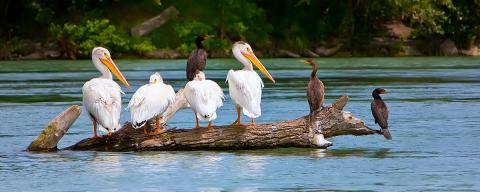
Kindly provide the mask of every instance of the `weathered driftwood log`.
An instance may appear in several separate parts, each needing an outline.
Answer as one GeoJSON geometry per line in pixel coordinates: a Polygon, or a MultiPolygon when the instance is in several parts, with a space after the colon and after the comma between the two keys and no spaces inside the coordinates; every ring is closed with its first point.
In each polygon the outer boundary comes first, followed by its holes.
{"type": "MultiPolygon", "coordinates": [[[[315,114],[315,118],[311,121],[306,116],[291,120],[253,126],[235,126],[229,125],[210,128],[188,129],[171,129],[163,133],[154,135],[144,134],[142,129],[133,129],[130,123],[126,123],[123,128],[109,137],[95,138],[88,138],[64,149],[75,150],[120,151],[167,150],[230,150],[287,147],[329,147],[322,140],[323,136],[330,137],[341,135],[361,135],[374,134],[379,132],[369,128],[359,119],[352,116],[350,112],[342,111],[348,100],[348,96],[342,96],[333,104],[315,114]]],[[[54,119],[31,144],[27,149],[31,151],[48,151],[57,150],[57,144],[64,134],[79,115],[81,111],[79,106],[75,105],[66,110],[54,119]]],[[[188,106],[182,90],[178,90],[176,97],[176,102],[167,109],[160,122],[166,128],[165,124],[178,110],[188,106]]],[[[155,127],[154,122],[150,122],[146,125],[150,130],[155,127]]]]}
{"type": "MultiPolygon", "coordinates": [[[[144,134],[142,129],[133,129],[130,123],[125,124],[123,128],[109,137],[104,137],[96,139],[87,138],[65,149],[71,150],[119,151],[167,150],[230,150],[287,147],[326,147],[320,146],[317,139],[320,133],[323,133],[325,137],[331,137],[339,135],[364,135],[377,133],[377,131],[370,129],[359,119],[354,117],[348,112],[342,111],[348,100],[348,96],[342,96],[332,105],[319,112],[315,115],[315,120],[311,121],[306,116],[291,120],[258,125],[254,126],[215,126],[211,128],[187,129],[171,129],[163,133],[156,135],[152,135],[144,134]]],[[[165,114],[162,118],[163,123],[167,121],[178,110],[185,106],[185,101],[183,97],[183,92],[182,90],[177,93],[177,101],[165,114]]],[[[149,128],[153,128],[152,123],[148,123],[149,128]]]]}
{"type": "MultiPolygon", "coordinates": [[[[165,111],[161,117],[160,123],[164,125],[165,125],[168,120],[173,117],[176,112],[181,109],[185,107],[188,107],[188,104],[186,99],[184,95],[184,89],[181,89],[177,91],[175,98],[175,103],[169,106],[166,111],[165,111]]],[[[151,122],[153,122],[152,120],[151,122]]]]}
{"type": "Polygon", "coordinates": [[[33,151],[53,151],[58,150],[57,144],[64,135],[79,116],[81,112],[81,106],[75,105],[70,107],[53,119],[47,126],[34,141],[33,140],[26,150],[33,151]]]}
{"type": "Polygon", "coordinates": [[[142,23],[136,26],[131,29],[131,34],[134,36],[143,36],[148,34],[155,29],[162,25],[169,19],[173,17],[176,17],[179,13],[179,12],[175,7],[171,6],[170,6],[157,16],[153,17],[142,23]]]}

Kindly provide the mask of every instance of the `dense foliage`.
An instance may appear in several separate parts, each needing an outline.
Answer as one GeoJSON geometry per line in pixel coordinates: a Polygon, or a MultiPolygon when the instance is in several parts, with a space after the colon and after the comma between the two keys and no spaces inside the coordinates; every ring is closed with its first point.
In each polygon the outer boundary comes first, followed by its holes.
{"type": "MultiPolygon", "coordinates": [[[[409,39],[422,40],[443,39],[450,38],[461,48],[468,48],[479,43],[480,35],[480,0],[386,0],[382,1],[364,0],[224,0],[142,0],[68,0],[64,1],[50,0],[5,0],[0,2],[1,25],[0,52],[10,52],[21,51],[23,40],[39,42],[45,45],[55,41],[67,57],[86,56],[93,46],[105,46],[119,53],[143,54],[155,49],[175,49],[185,54],[194,47],[194,37],[200,34],[210,34],[216,37],[204,42],[212,52],[227,53],[232,41],[245,40],[267,55],[271,55],[274,50],[283,49],[299,52],[306,49],[314,49],[320,46],[332,47],[340,43],[344,44],[342,50],[355,55],[364,55],[377,50],[371,47],[371,39],[388,36],[383,24],[395,22],[404,24],[414,30],[409,37],[400,38],[400,42],[409,39]],[[177,18],[171,20],[145,37],[138,38],[129,35],[130,28],[159,13],[170,5],[176,7],[180,13],[177,18]]],[[[388,50],[396,50],[394,46],[388,50]]]]}
{"type": "Polygon", "coordinates": [[[94,47],[99,46],[107,47],[115,52],[127,52],[134,51],[141,54],[150,51],[152,51],[156,48],[147,40],[141,40],[138,38],[129,38],[125,32],[117,30],[115,26],[111,25],[107,19],[101,20],[87,20],[86,22],[79,25],[68,23],[61,25],[55,24],[51,24],[49,28],[52,37],[57,40],[63,51],[73,58],[77,55],[84,56],[88,56],[94,47]]]}

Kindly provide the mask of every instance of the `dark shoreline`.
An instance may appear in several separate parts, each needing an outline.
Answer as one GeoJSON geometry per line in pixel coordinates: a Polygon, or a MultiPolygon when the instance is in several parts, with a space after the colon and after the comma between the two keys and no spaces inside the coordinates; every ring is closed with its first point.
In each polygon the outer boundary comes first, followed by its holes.
{"type": "MultiPolygon", "coordinates": [[[[359,50],[353,50],[342,43],[338,43],[333,45],[316,47],[311,49],[306,48],[302,50],[291,50],[276,48],[272,48],[272,50],[258,50],[254,49],[257,56],[265,58],[309,58],[332,57],[400,57],[423,56],[480,56],[480,51],[479,46],[473,45],[468,49],[457,48],[456,44],[451,39],[411,40],[401,40],[397,38],[379,38],[374,39],[359,50]]],[[[0,51],[0,60],[24,60],[67,59],[71,60],[82,59],[89,59],[90,55],[76,55],[73,57],[67,53],[54,43],[43,45],[38,42],[24,43],[24,48],[22,51],[12,52],[0,51]]],[[[189,54],[175,49],[156,49],[156,50],[140,54],[138,53],[123,53],[112,50],[112,56],[121,59],[127,58],[138,59],[187,59],[189,54]]],[[[208,51],[208,58],[232,58],[231,53],[229,49],[221,51],[208,51]]]]}
{"type": "MultiPolygon", "coordinates": [[[[443,56],[480,56],[480,52],[479,47],[475,46],[467,50],[458,49],[454,46],[437,48],[433,51],[426,54],[418,50],[416,47],[408,45],[403,45],[400,50],[394,53],[388,50],[379,51],[377,54],[352,53],[352,51],[330,48],[319,47],[314,51],[307,49],[300,52],[291,51],[282,49],[273,51],[271,51],[269,55],[261,51],[255,51],[256,55],[265,58],[327,58],[372,57],[420,57],[443,56]]],[[[0,61],[17,60],[76,60],[89,59],[88,56],[72,58],[67,57],[62,54],[60,50],[50,49],[47,50],[37,49],[32,51],[21,54],[22,53],[8,53],[8,56],[4,55],[0,60],[0,61]]],[[[121,59],[187,59],[188,55],[176,50],[166,50],[161,49],[143,54],[134,54],[130,53],[126,54],[122,53],[112,53],[114,58],[121,59]]],[[[209,58],[233,58],[229,51],[221,52],[209,52],[209,58]]],[[[380,46],[378,49],[383,50],[380,46]]]]}

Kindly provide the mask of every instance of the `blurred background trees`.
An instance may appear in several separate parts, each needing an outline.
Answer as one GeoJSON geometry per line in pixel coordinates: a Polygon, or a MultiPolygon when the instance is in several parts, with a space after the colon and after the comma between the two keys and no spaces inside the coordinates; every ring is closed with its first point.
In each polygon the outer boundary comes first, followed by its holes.
{"type": "Polygon", "coordinates": [[[278,50],[284,49],[297,53],[308,51],[319,53],[322,49],[326,49],[340,45],[339,55],[359,56],[380,55],[386,56],[397,55],[403,50],[402,46],[412,44],[428,55],[442,54],[436,50],[445,39],[451,40],[460,49],[468,49],[479,44],[480,0],[387,0],[381,1],[367,0],[220,0],[95,0],[2,0],[0,4],[0,57],[7,58],[13,55],[24,55],[32,48],[32,44],[44,49],[50,48],[60,50],[62,58],[87,58],[91,49],[95,46],[104,46],[121,55],[141,55],[154,50],[175,50],[184,55],[194,48],[194,40],[197,35],[204,34],[216,35],[204,43],[214,55],[220,56],[228,54],[232,41],[247,40],[257,51],[266,56],[278,56],[278,50]],[[165,24],[143,37],[133,37],[129,33],[132,27],[160,13],[169,6],[173,6],[180,12],[176,18],[168,20],[165,24]]]}

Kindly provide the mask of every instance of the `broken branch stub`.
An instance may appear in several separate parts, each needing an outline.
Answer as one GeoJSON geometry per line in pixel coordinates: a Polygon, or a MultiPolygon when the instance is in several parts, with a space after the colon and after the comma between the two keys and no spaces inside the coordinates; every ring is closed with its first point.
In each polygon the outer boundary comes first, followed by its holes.
{"type": "Polygon", "coordinates": [[[79,116],[81,113],[81,107],[77,105],[73,105],[67,109],[50,121],[48,125],[43,130],[35,140],[31,142],[27,149],[29,151],[53,151],[58,150],[57,145],[60,140],[79,116]]]}

